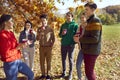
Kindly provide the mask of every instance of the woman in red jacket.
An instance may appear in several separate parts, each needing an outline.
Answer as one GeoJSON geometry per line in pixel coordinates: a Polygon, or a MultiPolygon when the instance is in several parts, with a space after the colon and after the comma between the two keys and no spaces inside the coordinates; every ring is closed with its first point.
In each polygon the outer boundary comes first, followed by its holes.
{"type": "Polygon", "coordinates": [[[20,60],[21,56],[21,53],[19,49],[27,45],[24,43],[20,43],[18,44],[13,32],[12,33],[13,25],[12,17],[11,15],[3,14],[0,18],[0,59],[3,61],[4,65],[3,63],[4,71],[6,76],[6,80],[17,80],[17,76],[18,72],[25,74],[27,76],[28,80],[33,80],[34,75],[30,68],[24,63],[20,60]]]}

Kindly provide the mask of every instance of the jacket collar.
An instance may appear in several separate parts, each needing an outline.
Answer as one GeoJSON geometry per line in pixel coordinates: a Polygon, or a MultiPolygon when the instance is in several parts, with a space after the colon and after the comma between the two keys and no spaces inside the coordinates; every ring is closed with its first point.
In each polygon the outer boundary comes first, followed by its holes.
{"type": "Polygon", "coordinates": [[[95,15],[94,14],[92,15],[87,19],[87,23],[88,23],[93,19],[95,15]]]}
{"type": "Polygon", "coordinates": [[[68,24],[74,23],[74,20],[70,21],[72,22],[66,22],[68,21],[64,22],[68,24]]]}

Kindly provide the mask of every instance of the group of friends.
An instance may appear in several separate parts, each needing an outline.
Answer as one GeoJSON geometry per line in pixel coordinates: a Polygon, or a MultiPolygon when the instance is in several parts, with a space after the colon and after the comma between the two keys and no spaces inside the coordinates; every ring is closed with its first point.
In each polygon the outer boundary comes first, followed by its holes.
{"type": "MultiPolygon", "coordinates": [[[[51,76],[50,77],[51,64],[52,54],[52,50],[55,40],[54,30],[52,29],[48,23],[48,20],[47,15],[44,14],[40,15],[40,20],[42,24],[42,26],[38,28],[36,32],[32,29],[32,24],[28,19],[25,23],[24,28],[20,33],[19,38],[19,43],[15,37],[13,30],[13,20],[11,15],[7,14],[3,14],[0,18],[0,60],[3,61],[3,68],[6,76],[6,80],[17,80],[18,71],[19,72],[26,75],[28,80],[33,80],[34,78],[34,71],[33,73],[34,65],[35,45],[35,40],[39,41],[39,58],[40,62],[41,76],[38,78],[41,80],[46,78],[46,79],[50,80],[51,76]],[[21,53],[23,54],[24,62],[21,59],[21,53]],[[45,62],[46,60],[46,64],[45,66],[45,62]]],[[[102,25],[100,19],[95,15],[95,11],[97,7],[96,3],[90,2],[89,2],[84,5],[85,9],[85,11],[80,14],[80,25],[78,28],[78,24],[74,21],[72,12],[67,12],[65,16],[66,18],[66,22],[61,25],[59,33],[59,37],[61,38],[61,49],[62,69],[62,73],[60,77],[64,77],[67,76],[66,69],[66,58],[68,55],[69,63],[69,67],[68,80],[73,80],[72,71],[73,73],[74,59],[74,52],[75,44],[78,44],[79,48],[79,52],[76,63],[77,74],[78,76],[78,80],[82,80],[82,76],[81,67],[82,62],[84,59],[85,69],[85,75],[87,79],[88,80],[96,80],[96,76],[94,70],[96,60],[100,53],[101,47],[101,43],[102,25]]]]}

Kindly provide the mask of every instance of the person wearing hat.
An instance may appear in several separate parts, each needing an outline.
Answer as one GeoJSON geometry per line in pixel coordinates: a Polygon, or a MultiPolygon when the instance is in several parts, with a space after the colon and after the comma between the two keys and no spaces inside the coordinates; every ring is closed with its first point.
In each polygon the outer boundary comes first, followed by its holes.
{"type": "Polygon", "coordinates": [[[0,60],[3,61],[3,66],[6,77],[6,80],[17,80],[17,78],[18,72],[19,72],[27,76],[28,80],[33,80],[34,76],[34,74],[28,66],[23,62],[22,63],[21,56],[20,48],[22,48],[28,44],[22,43],[18,43],[12,30],[13,30],[13,23],[12,16],[7,14],[3,14],[0,18],[0,60]]]}
{"type": "Polygon", "coordinates": [[[87,26],[85,28],[84,35],[80,38],[81,46],[81,50],[83,54],[84,58],[85,69],[85,73],[87,77],[88,80],[96,80],[96,76],[94,70],[96,60],[100,53],[101,49],[101,41],[102,29],[102,25],[100,19],[95,15],[95,11],[97,7],[97,6],[96,4],[92,2],[89,2],[84,5],[85,9],[85,13],[88,19],[87,20],[87,26]]]}

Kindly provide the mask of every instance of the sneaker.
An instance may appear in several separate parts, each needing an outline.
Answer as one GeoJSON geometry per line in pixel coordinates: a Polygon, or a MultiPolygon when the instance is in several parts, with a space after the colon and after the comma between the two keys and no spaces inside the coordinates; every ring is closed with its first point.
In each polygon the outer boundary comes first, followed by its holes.
{"type": "Polygon", "coordinates": [[[62,75],[60,77],[64,78],[65,77],[65,73],[62,73],[62,75]]]}
{"type": "Polygon", "coordinates": [[[45,75],[41,75],[39,79],[43,79],[47,77],[45,75]]]}
{"type": "Polygon", "coordinates": [[[72,80],[72,75],[69,75],[68,78],[68,80],[72,80]]]}
{"type": "Polygon", "coordinates": [[[85,75],[85,80],[88,80],[86,76],[85,75]]]}
{"type": "Polygon", "coordinates": [[[48,74],[46,77],[46,80],[50,80],[50,76],[48,74]]]}

